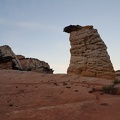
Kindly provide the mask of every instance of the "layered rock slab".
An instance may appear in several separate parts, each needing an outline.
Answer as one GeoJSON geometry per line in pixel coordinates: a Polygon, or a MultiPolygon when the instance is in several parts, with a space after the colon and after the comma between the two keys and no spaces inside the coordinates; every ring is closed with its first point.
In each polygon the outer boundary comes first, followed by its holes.
{"type": "Polygon", "coordinates": [[[71,25],[64,28],[64,32],[70,33],[70,38],[69,38],[71,46],[70,50],[71,56],[70,63],[67,72],[69,74],[77,74],[85,76],[97,77],[102,78],[111,79],[115,79],[115,72],[113,68],[113,66],[111,62],[110,57],[107,51],[107,47],[101,38],[96,29],[93,28],[93,26],[83,26],[75,25],[71,25]]]}

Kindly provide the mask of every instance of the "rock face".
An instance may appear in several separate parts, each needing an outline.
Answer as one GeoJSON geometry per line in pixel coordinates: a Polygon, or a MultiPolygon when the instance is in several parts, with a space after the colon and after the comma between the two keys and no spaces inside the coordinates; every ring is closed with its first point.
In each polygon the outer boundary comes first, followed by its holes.
{"type": "Polygon", "coordinates": [[[116,80],[120,80],[120,70],[116,70],[118,71],[115,71],[116,75],[116,80]]]}
{"type": "Polygon", "coordinates": [[[116,76],[120,76],[120,70],[117,70],[116,72],[116,76]]]}
{"type": "Polygon", "coordinates": [[[43,61],[41,61],[37,59],[31,58],[26,58],[22,55],[15,55],[14,53],[9,46],[5,45],[3,46],[1,46],[0,49],[0,69],[13,69],[18,70],[29,71],[33,71],[43,73],[47,73],[52,74],[53,72],[52,68],[51,70],[49,64],[43,61]]]}
{"type": "Polygon", "coordinates": [[[52,74],[53,72],[52,68],[51,70],[49,64],[43,61],[37,60],[39,59],[31,58],[25,58],[24,56],[18,55],[18,57],[24,71],[33,71],[43,73],[47,73],[52,74]]]}
{"type": "Polygon", "coordinates": [[[19,60],[9,46],[5,45],[3,46],[1,46],[0,49],[0,69],[11,69],[22,70],[22,67],[20,62],[19,61],[19,60]]]}
{"type": "Polygon", "coordinates": [[[70,51],[71,55],[70,63],[67,72],[69,74],[79,74],[85,76],[89,76],[102,78],[111,79],[115,79],[115,72],[114,70],[108,54],[106,45],[105,44],[102,40],[96,29],[93,28],[93,26],[82,26],[76,25],[78,26],[72,25],[71,25],[64,28],[64,32],[70,33],[70,41],[71,47],[70,51]]]}

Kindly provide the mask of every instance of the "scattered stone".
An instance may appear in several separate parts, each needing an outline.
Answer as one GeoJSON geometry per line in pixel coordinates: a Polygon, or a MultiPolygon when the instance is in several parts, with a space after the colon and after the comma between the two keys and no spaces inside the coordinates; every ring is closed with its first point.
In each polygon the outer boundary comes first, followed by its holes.
{"type": "Polygon", "coordinates": [[[8,103],[12,100],[7,100],[7,104],[8,103]]]}
{"type": "Polygon", "coordinates": [[[63,82],[63,86],[67,85],[67,83],[65,82],[63,82]]]}
{"type": "Polygon", "coordinates": [[[102,103],[99,105],[108,106],[108,104],[106,103],[102,103]]]}
{"type": "Polygon", "coordinates": [[[72,88],[69,86],[65,87],[68,88],[72,88]]]}
{"type": "Polygon", "coordinates": [[[9,104],[10,107],[14,106],[12,105],[14,104],[9,104]]]}
{"type": "Polygon", "coordinates": [[[60,94],[64,93],[62,92],[64,91],[60,92],[60,94]]]}
{"type": "Polygon", "coordinates": [[[88,91],[88,93],[92,93],[96,91],[95,90],[94,88],[89,88],[88,91]]]}
{"type": "Polygon", "coordinates": [[[59,86],[57,83],[54,83],[54,85],[59,86]]]}
{"type": "Polygon", "coordinates": [[[78,90],[75,90],[75,92],[78,92],[78,90]]]}

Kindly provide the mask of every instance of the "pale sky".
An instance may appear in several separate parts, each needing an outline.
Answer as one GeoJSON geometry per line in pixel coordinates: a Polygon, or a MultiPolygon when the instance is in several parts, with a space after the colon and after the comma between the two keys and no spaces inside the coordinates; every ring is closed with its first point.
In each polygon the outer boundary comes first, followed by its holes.
{"type": "Polygon", "coordinates": [[[66,73],[70,60],[70,53],[69,51],[70,47],[69,38],[69,34],[63,32],[63,28],[71,24],[76,25],[78,24],[82,26],[89,25],[93,25],[98,31],[101,37],[107,46],[108,48],[107,50],[109,54],[115,70],[120,69],[120,54],[119,56],[120,48],[120,0],[0,0],[0,45],[9,45],[16,54],[21,54],[27,57],[38,58],[36,59],[42,60],[48,63],[53,70],[54,68],[54,73],[66,73]]]}

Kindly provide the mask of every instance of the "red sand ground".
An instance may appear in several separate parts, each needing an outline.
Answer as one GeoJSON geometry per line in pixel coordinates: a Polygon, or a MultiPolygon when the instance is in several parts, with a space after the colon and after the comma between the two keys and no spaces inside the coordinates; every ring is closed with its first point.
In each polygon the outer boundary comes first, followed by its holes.
{"type": "Polygon", "coordinates": [[[32,72],[5,70],[0,70],[0,120],[120,120],[120,96],[118,95],[110,95],[104,94],[100,91],[99,91],[102,86],[107,85],[112,83],[112,80],[108,80],[96,78],[88,77],[82,77],[63,74],[55,74],[53,75],[43,74],[32,72]],[[93,90],[97,90],[95,91],[93,93],[93,90]]]}

